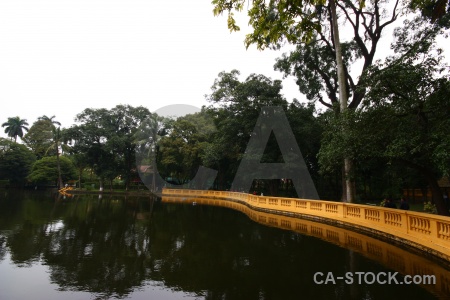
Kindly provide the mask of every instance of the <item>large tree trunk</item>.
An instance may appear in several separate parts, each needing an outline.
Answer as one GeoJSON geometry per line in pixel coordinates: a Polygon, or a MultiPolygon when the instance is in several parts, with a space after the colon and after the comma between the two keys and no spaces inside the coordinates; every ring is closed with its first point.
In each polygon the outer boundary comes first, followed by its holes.
{"type": "MultiPolygon", "coordinates": [[[[330,5],[332,22],[332,30],[335,49],[337,69],[338,82],[339,90],[340,112],[341,116],[345,116],[345,112],[348,108],[348,98],[346,86],[346,78],[344,66],[342,58],[342,53],[339,34],[339,30],[337,20],[336,5],[335,0],[329,0],[330,5]]],[[[352,162],[350,158],[344,158],[344,170],[345,190],[343,190],[343,195],[342,199],[347,202],[354,202],[354,188],[351,178],[352,166],[352,162]]],[[[346,121],[342,129],[345,131],[348,125],[346,121]]]]}

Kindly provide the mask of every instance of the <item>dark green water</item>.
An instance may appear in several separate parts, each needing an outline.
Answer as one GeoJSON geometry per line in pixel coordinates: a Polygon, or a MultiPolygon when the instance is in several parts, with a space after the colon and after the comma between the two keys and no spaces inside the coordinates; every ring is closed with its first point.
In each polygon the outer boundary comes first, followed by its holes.
{"type": "Polygon", "coordinates": [[[388,272],[392,270],[355,252],[313,237],[256,223],[240,212],[221,207],[154,202],[148,198],[126,198],[115,196],[78,196],[68,199],[58,199],[48,193],[22,193],[2,190],[0,194],[0,299],[109,299],[113,298],[136,299],[385,299],[435,299],[434,295],[426,289],[416,285],[348,284],[339,281],[335,284],[317,285],[312,279],[316,272],[332,272],[337,276],[353,271],[388,272]]]}

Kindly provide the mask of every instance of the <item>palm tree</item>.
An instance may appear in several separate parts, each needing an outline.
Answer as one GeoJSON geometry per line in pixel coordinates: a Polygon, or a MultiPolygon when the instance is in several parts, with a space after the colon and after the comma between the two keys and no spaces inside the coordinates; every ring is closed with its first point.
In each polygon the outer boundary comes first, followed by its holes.
{"type": "Polygon", "coordinates": [[[56,128],[57,127],[53,126],[52,131],[53,135],[53,139],[52,143],[48,149],[47,148],[47,152],[51,150],[55,150],[57,161],[58,180],[57,182],[58,188],[62,188],[63,186],[62,178],[61,174],[60,159],[59,160],[60,154],[60,147],[62,151],[63,150],[67,150],[68,146],[62,142],[64,142],[64,135],[61,131],[60,127],[56,128]]]}
{"type": "Polygon", "coordinates": [[[62,126],[60,125],[62,124],[58,121],[54,120],[55,116],[56,115],[54,115],[50,117],[49,117],[45,115],[42,116],[37,118],[39,119],[37,120],[49,121],[54,125],[62,126]]]}
{"type": "Polygon", "coordinates": [[[23,136],[23,130],[27,131],[30,129],[27,126],[29,125],[26,119],[21,119],[17,116],[18,117],[9,117],[7,122],[3,123],[1,127],[6,127],[5,131],[12,140],[13,136],[16,143],[17,141],[17,137],[18,135],[21,139],[23,136]]]}
{"type": "Polygon", "coordinates": [[[59,160],[60,154],[60,147],[63,152],[64,148],[62,142],[62,138],[61,129],[60,130],[61,123],[60,122],[55,120],[55,115],[49,117],[46,115],[42,115],[44,116],[38,117],[38,120],[50,122],[52,126],[52,143],[48,149],[47,148],[47,152],[51,150],[54,150],[56,154],[57,162],[58,180],[57,182],[58,188],[62,188],[63,186],[62,178],[61,174],[60,159],[59,160]],[[58,127],[55,126],[57,125],[58,127]]]}

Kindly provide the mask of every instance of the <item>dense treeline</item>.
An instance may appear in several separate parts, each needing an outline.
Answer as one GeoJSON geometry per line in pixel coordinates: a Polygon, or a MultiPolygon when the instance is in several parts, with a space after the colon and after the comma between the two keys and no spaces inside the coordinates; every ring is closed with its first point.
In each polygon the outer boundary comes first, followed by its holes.
{"type": "MultiPolygon", "coordinates": [[[[370,95],[375,93],[378,82],[370,77],[376,69],[387,71],[391,69],[391,64],[396,65],[400,63],[411,66],[419,66],[424,56],[432,52],[436,36],[442,34],[449,26],[450,5],[448,1],[402,1],[398,0],[386,1],[375,0],[369,1],[291,1],[284,0],[276,1],[212,0],[215,15],[228,14],[227,25],[231,32],[240,30],[233,13],[245,11],[248,17],[248,25],[252,27],[245,39],[245,46],[255,45],[259,49],[271,48],[279,49],[282,45],[289,43],[295,46],[296,50],[278,60],[275,68],[287,74],[297,76],[297,83],[301,92],[311,100],[322,104],[332,110],[339,126],[334,128],[347,140],[351,135],[352,128],[359,127],[352,116],[371,105],[370,95]],[[391,48],[396,55],[387,58],[386,43],[385,36],[404,19],[404,25],[394,31],[394,42],[391,48]]],[[[337,163],[341,159],[343,183],[342,201],[355,202],[356,190],[357,161],[350,148],[340,152],[330,161],[337,163]]],[[[382,96],[389,99],[402,97],[414,102],[418,101],[417,95],[401,93],[399,89],[394,88],[382,96]]],[[[431,64],[421,66],[434,69],[431,73],[440,77],[442,68],[439,57],[442,51],[438,50],[435,54],[438,58],[431,64]]],[[[448,214],[448,210],[442,205],[442,197],[435,193],[434,201],[440,203],[437,208],[440,213],[448,214]]],[[[420,86],[409,85],[408,90],[420,89],[420,86]]],[[[428,176],[430,185],[436,186],[435,182],[428,176]]],[[[427,98],[436,92],[428,90],[427,98]]],[[[397,82],[389,81],[394,87],[397,82]]]]}
{"type": "MultiPolygon", "coordinates": [[[[351,101],[345,111],[339,106],[338,85],[333,43],[322,34],[306,43],[299,43],[296,50],[279,58],[274,67],[287,75],[296,76],[300,91],[310,100],[309,104],[286,100],[281,92],[281,81],[268,78],[260,74],[253,74],[241,81],[239,71],[221,72],[212,85],[211,93],[206,97],[208,103],[197,113],[174,119],[161,117],[145,108],[119,105],[111,109],[86,109],[76,116],[76,125],[63,129],[54,117],[42,116],[29,127],[27,121],[14,116],[2,125],[11,140],[0,139],[0,178],[15,186],[61,185],[73,181],[80,187],[88,187],[94,184],[111,189],[116,186],[128,189],[139,181],[139,172],[144,168],[155,171],[169,183],[201,188],[229,189],[246,151],[249,140],[258,134],[257,121],[263,107],[276,106],[283,109],[320,198],[334,200],[345,199],[346,184],[351,183],[357,201],[376,201],[386,197],[400,197],[404,188],[430,188],[439,213],[448,215],[448,209],[437,181],[450,173],[450,100],[449,68],[435,40],[445,34],[449,24],[449,14],[445,14],[432,24],[426,16],[405,21],[394,33],[393,54],[382,60],[373,60],[379,38],[371,36],[373,28],[366,27],[367,39],[375,41],[369,53],[358,32],[351,42],[342,43],[348,94],[351,101]],[[201,166],[217,171],[217,176],[201,178],[202,186],[192,180],[201,166]],[[351,76],[350,68],[360,57],[365,63],[357,80],[351,76]],[[343,169],[344,162],[351,162],[351,169],[343,169]],[[23,144],[17,143],[17,137],[21,138],[23,144]]],[[[252,191],[273,195],[298,196],[290,179],[254,179],[252,191]]],[[[283,163],[284,159],[279,147],[280,141],[272,134],[266,144],[261,163],[283,163]]],[[[147,185],[151,190],[159,184],[153,175],[147,185]]],[[[344,11],[358,8],[344,5],[340,9],[344,11]]],[[[389,26],[396,17],[384,23],[389,26]]],[[[381,12],[375,11],[373,17],[381,12]]]]}

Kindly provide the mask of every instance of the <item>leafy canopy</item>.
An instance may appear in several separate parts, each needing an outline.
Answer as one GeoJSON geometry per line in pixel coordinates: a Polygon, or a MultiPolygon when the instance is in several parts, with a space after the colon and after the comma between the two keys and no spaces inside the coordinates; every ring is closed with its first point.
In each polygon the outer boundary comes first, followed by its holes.
{"type": "MultiPolygon", "coordinates": [[[[268,1],[262,0],[254,0],[251,7],[248,9],[249,23],[255,30],[251,33],[247,34],[245,41],[246,48],[252,44],[256,44],[257,48],[261,50],[270,46],[278,46],[285,40],[294,44],[300,41],[308,41],[313,37],[316,32],[321,30],[321,26],[318,18],[319,12],[318,8],[326,4],[326,0],[308,0],[304,1],[294,0],[272,0],[268,1]]],[[[241,12],[249,3],[244,0],[212,0],[214,7],[213,12],[216,16],[226,12],[228,13],[228,28],[232,31],[239,31],[240,27],[236,23],[233,11],[241,12]]]]}
{"type": "MultiPolygon", "coordinates": [[[[39,183],[43,183],[56,182],[58,179],[58,175],[57,158],[55,155],[50,157],[45,157],[35,162],[28,177],[28,180],[34,182],[39,183]]],[[[61,172],[61,177],[64,182],[77,178],[76,170],[72,162],[69,158],[64,156],[59,157],[61,172]]]]}

